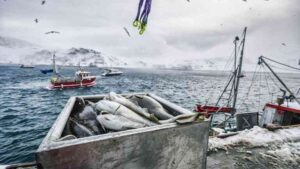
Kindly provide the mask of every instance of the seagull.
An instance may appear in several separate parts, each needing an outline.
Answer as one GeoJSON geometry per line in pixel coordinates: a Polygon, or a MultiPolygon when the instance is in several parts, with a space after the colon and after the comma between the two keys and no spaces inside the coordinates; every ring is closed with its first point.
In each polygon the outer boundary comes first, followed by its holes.
{"type": "Polygon", "coordinates": [[[123,27],[123,28],[129,37],[130,37],[130,34],[126,27],[123,27]]]}
{"type": "Polygon", "coordinates": [[[52,34],[56,33],[59,34],[61,32],[55,31],[51,31],[44,33],[47,34],[52,34]]]}
{"type": "Polygon", "coordinates": [[[281,45],[286,46],[288,46],[284,43],[281,43],[281,45]]]}
{"type": "Polygon", "coordinates": [[[41,5],[44,5],[46,2],[46,0],[42,0],[41,5]]]}
{"type": "Polygon", "coordinates": [[[38,19],[37,18],[34,20],[37,24],[38,23],[38,19]]]}

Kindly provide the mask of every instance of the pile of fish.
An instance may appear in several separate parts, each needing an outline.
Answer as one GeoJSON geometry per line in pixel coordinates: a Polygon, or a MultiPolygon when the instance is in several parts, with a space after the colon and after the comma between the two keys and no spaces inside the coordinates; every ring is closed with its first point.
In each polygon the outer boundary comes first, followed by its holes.
{"type": "Polygon", "coordinates": [[[82,98],[78,97],[76,98],[77,108],[76,112],[71,115],[67,123],[64,131],[63,136],[60,140],[66,140],[102,134],[112,132],[120,131],[164,124],[176,122],[180,124],[193,122],[193,121],[197,120],[199,115],[194,113],[188,114],[183,114],[175,116],[171,114],[157,101],[151,97],[144,95],[132,95],[126,98],[113,92],[111,92],[101,100],[95,103],[90,101],[86,101],[82,98]]]}

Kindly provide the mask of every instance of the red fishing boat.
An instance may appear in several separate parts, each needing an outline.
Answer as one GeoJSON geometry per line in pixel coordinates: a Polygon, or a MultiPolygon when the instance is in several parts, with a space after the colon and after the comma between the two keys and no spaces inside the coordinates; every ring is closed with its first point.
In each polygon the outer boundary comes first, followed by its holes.
{"type": "Polygon", "coordinates": [[[81,67],[80,70],[75,72],[75,76],[73,77],[64,77],[60,75],[57,69],[55,62],[55,55],[53,55],[53,67],[54,75],[51,79],[50,81],[51,83],[50,88],[55,89],[75,88],[82,87],[90,87],[96,85],[96,78],[95,76],[91,76],[91,73],[87,71],[84,71],[81,67]]]}

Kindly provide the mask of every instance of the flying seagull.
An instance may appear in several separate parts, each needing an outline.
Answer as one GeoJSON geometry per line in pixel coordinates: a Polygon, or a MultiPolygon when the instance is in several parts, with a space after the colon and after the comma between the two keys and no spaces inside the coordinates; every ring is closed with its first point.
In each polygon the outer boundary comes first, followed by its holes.
{"type": "Polygon", "coordinates": [[[37,18],[34,20],[37,24],[38,23],[38,19],[37,18]]]}
{"type": "Polygon", "coordinates": [[[55,31],[51,31],[44,33],[47,34],[52,34],[56,33],[59,34],[61,32],[55,31]]]}
{"type": "Polygon", "coordinates": [[[286,46],[288,46],[284,43],[281,43],[281,45],[286,46]]]}
{"type": "Polygon", "coordinates": [[[42,0],[41,5],[44,5],[46,2],[46,0],[42,0]]]}
{"type": "Polygon", "coordinates": [[[130,37],[130,34],[126,27],[123,27],[123,28],[129,37],[130,37]]]}

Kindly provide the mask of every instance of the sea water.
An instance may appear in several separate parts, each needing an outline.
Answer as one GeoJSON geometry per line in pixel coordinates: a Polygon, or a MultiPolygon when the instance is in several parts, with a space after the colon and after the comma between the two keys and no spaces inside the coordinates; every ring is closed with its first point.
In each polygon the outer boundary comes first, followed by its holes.
{"type": "MultiPolygon", "coordinates": [[[[97,85],[89,88],[68,89],[62,90],[50,90],[49,85],[49,80],[51,76],[40,73],[40,69],[50,68],[46,66],[38,66],[33,69],[22,69],[17,66],[0,66],[0,164],[7,164],[34,161],[34,153],[45,136],[60,112],[63,108],[70,96],[82,95],[105,94],[111,91],[118,93],[145,92],[151,92],[156,94],[187,109],[193,110],[196,103],[209,104],[214,104],[229,79],[230,72],[212,71],[186,71],[143,69],[123,69],[124,73],[122,76],[108,77],[102,77],[103,69],[95,68],[87,68],[93,75],[97,76],[97,85]]],[[[245,77],[241,79],[237,105],[240,112],[261,111],[264,104],[282,94],[279,90],[279,83],[269,77],[269,73],[256,74],[254,81],[252,77],[253,73],[247,72],[245,77]]],[[[292,90],[296,92],[298,90],[300,81],[299,74],[284,73],[286,74],[279,74],[292,90]]],[[[63,76],[74,76],[74,72],[78,68],[70,67],[64,67],[60,71],[63,76]]],[[[227,100],[221,100],[225,104],[227,100]]]]}

